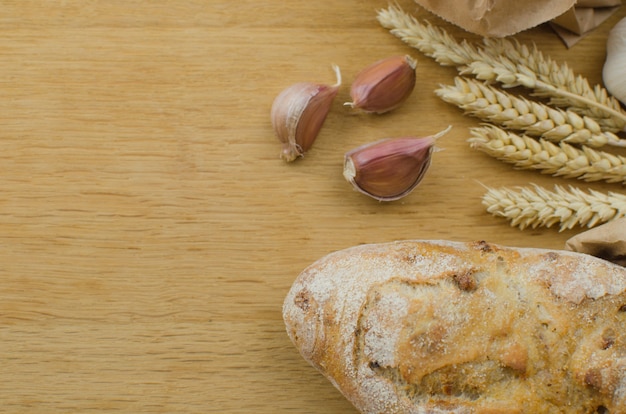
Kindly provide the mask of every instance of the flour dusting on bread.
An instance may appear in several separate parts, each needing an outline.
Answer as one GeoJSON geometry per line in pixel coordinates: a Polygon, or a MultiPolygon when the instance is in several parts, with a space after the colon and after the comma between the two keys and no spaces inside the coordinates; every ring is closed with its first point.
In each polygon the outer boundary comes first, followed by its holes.
{"type": "Polygon", "coordinates": [[[551,284],[551,290],[555,295],[574,303],[579,303],[586,298],[596,299],[608,294],[618,294],[626,289],[626,280],[623,269],[618,266],[598,268],[596,257],[562,251],[557,254],[552,252],[544,253],[542,261],[531,260],[528,270],[529,274],[547,282],[551,284]]]}
{"type": "Polygon", "coordinates": [[[443,241],[405,241],[374,245],[363,245],[330,254],[305,269],[294,283],[284,302],[283,312],[288,334],[305,359],[321,372],[363,413],[525,413],[548,412],[579,413],[626,413],[626,269],[592,257],[570,252],[502,247],[482,242],[462,243],[443,241]]]}

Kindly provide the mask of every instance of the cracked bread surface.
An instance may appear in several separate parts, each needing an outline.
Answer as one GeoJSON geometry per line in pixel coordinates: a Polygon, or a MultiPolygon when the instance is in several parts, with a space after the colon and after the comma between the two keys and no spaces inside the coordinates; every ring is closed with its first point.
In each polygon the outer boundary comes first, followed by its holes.
{"type": "Polygon", "coordinates": [[[404,241],[384,244],[358,246],[328,255],[305,269],[295,281],[284,302],[283,314],[289,336],[305,359],[321,372],[363,413],[626,413],[626,269],[587,255],[563,251],[511,248],[481,242],[465,243],[442,241],[404,241]]]}

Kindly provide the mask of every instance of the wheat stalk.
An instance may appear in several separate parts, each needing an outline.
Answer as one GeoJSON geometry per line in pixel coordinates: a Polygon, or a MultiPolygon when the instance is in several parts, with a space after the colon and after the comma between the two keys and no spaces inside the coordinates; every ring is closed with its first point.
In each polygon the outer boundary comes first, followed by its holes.
{"type": "Polygon", "coordinates": [[[539,170],[543,173],[568,178],[576,178],[587,181],[604,181],[614,183],[626,183],[626,158],[605,152],[595,150],[585,146],[579,149],[564,142],[555,144],[543,139],[537,140],[527,136],[521,136],[494,126],[486,126],[478,128],[470,128],[472,137],[468,139],[472,148],[480,150],[502,161],[512,164],[517,168],[539,170]]]}
{"type": "Polygon", "coordinates": [[[525,187],[520,188],[516,191],[505,187],[497,189],[487,187],[487,192],[483,197],[483,204],[491,214],[503,217],[510,221],[512,226],[516,226],[523,230],[528,227],[535,228],[539,226],[550,227],[558,223],[561,231],[579,226],[591,227],[626,215],[626,195],[611,192],[606,194],[591,190],[587,193],[579,189],[571,187],[569,191],[559,186],[555,186],[555,191],[549,191],[534,184],[533,188],[525,187]]]}
{"type": "Polygon", "coordinates": [[[378,12],[378,21],[393,34],[409,45],[419,50],[442,65],[457,67],[461,74],[470,74],[481,80],[499,82],[505,87],[523,86],[532,90],[538,95],[551,98],[551,104],[568,107],[572,110],[594,118],[608,131],[617,132],[626,127],[626,114],[622,111],[619,101],[612,97],[599,85],[592,89],[586,79],[580,76],[575,76],[572,70],[565,64],[560,66],[537,50],[503,39],[491,39],[483,41],[484,47],[479,48],[464,41],[459,43],[444,30],[434,27],[429,23],[422,24],[396,6],[391,6],[378,12]]]}
{"type": "Polygon", "coordinates": [[[518,97],[494,87],[475,80],[456,77],[454,86],[443,85],[434,92],[446,102],[456,105],[468,114],[485,121],[500,125],[506,128],[522,131],[531,136],[540,137],[553,142],[566,142],[574,144],[582,144],[592,147],[599,147],[609,144],[623,146],[626,141],[622,141],[614,134],[610,132],[603,132],[597,122],[586,116],[582,117],[575,112],[568,110],[555,109],[543,104],[518,97]]]}

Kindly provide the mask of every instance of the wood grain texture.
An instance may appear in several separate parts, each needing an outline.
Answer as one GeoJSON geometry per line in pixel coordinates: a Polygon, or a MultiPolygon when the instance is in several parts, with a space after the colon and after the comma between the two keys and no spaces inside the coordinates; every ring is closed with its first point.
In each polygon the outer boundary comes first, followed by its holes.
{"type": "MultiPolygon", "coordinates": [[[[442,67],[400,43],[377,24],[374,13],[388,2],[375,0],[265,2],[132,0],[51,2],[24,0],[3,2],[0,13],[0,269],[0,412],[84,412],[355,413],[338,392],[301,359],[285,334],[281,314],[282,300],[295,276],[311,262],[332,251],[357,244],[410,238],[490,241],[510,245],[560,248],[577,230],[560,233],[554,228],[520,231],[485,213],[480,202],[484,185],[569,184],[620,192],[620,186],[584,184],[518,171],[467,148],[468,127],[478,124],[433,95],[439,84],[452,82],[456,70],[442,67]],[[418,190],[400,202],[382,204],[353,191],[341,175],[343,154],[353,147],[388,136],[432,134],[452,124],[453,129],[440,143],[431,168],[418,190]],[[286,85],[303,80],[333,82],[332,62],[342,67],[345,82],[312,152],[291,166],[282,163],[268,117],[272,100],[286,85]],[[361,68],[379,58],[406,52],[418,57],[418,85],[409,102],[393,113],[380,117],[349,116],[341,104],[349,99],[347,86],[361,68]]],[[[523,42],[537,42],[548,55],[566,62],[595,83],[599,83],[607,31],[626,13],[622,11],[569,51],[546,26],[518,35],[523,42]]],[[[463,37],[461,32],[430,16],[430,20],[463,37]]],[[[398,3],[426,17],[408,0],[398,3]]]]}

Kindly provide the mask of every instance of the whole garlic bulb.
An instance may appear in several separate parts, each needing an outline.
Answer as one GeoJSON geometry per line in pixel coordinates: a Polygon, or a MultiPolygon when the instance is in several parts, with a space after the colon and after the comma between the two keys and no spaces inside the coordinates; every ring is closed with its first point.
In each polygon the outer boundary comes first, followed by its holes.
{"type": "Polygon", "coordinates": [[[611,30],[608,36],[607,43],[607,55],[602,74],[605,87],[610,93],[624,104],[626,104],[626,18],[622,18],[611,30]]]}

